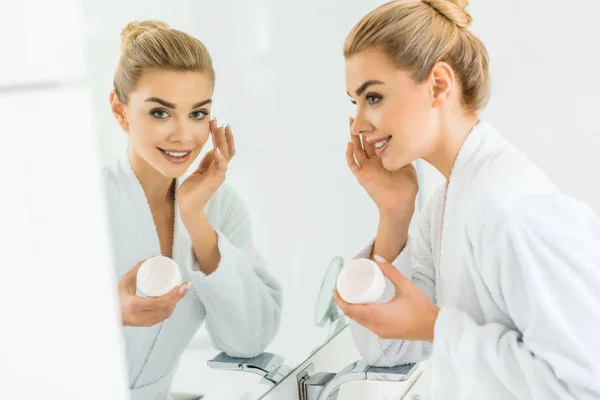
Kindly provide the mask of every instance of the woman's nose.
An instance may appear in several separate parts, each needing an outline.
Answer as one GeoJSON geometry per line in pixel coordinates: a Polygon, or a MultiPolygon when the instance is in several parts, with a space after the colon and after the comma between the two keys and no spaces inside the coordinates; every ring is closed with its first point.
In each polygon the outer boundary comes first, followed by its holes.
{"type": "Polygon", "coordinates": [[[193,131],[191,127],[189,127],[180,124],[174,128],[171,134],[169,139],[172,141],[177,141],[185,143],[187,142],[191,142],[193,138],[193,134],[192,133],[193,131]]]}
{"type": "Polygon", "coordinates": [[[359,115],[356,115],[358,116],[354,119],[353,119],[351,127],[351,134],[356,135],[363,135],[367,134],[372,131],[372,125],[365,119],[359,115]]]}

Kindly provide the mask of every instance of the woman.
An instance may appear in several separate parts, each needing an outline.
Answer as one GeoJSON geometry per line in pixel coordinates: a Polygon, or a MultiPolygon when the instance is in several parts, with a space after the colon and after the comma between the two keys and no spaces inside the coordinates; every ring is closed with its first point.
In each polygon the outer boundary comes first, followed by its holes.
{"type": "Polygon", "coordinates": [[[260,354],[275,336],[279,328],[282,298],[280,286],[265,269],[264,262],[253,247],[249,215],[238,194],[224,184],[227,164],[236,151],[230,127],[218,127],[216,120],[209,120],[215,77],[209,52],[199,40],[157,21],[128,23],[121,34],[122,52],[114,78],[114,89],[110,96],[111,110],[128,137],[127,151],[116,164],[104,169],[111,230],[118,272],[120,277],[119,290],[132,397],[136,399],[166,399],[179,358],[204,320],[214,346],[232,356],[251,357],[260,354]],[[142,261],[154,253],[172,258],[180,266],[185,282],[164,296],[153,298],[136,297],[136,273],[142,261]],[[181,179],[208,140],[211,134],[214,148],[208,152],[194,173],[181,179]]]}
{"type": "Polygon", "coordinates": [[[466,0],[399,0],[382,5],[364,17],[349,34],[344,45],[347,91],[357,105],[356,119],[351,120],[351,140],[347,149],[347,164],[379,209],[379,227],[374,243],[358,256],[374,258],[389,279],[384,303],[368,305],[347,304],[335,293],[337,303],[351,319],[355,343],[368,363],[381,366],[418,362],[431,356],[431,399],[599,399],[600,391],[600,222],[588,207],[561,194],[548,178],[477,115],[489,98],[489,63],[486,48],[468,29],[471,19],[465,10],[466,0]],[[422,158],[443,174],[447,180],[420,214],[409,236],[408,232],[419,184],[411,162],[422,158]]]}

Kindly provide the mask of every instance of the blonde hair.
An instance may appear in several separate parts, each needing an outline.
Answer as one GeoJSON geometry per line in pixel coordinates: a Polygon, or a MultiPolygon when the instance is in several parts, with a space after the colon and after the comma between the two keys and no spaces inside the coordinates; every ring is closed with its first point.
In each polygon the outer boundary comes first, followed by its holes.
{"type": "Polygon", "coordinates": [[[357,23],[347,37],[344,46],[344,57],[348,58],[355,54],[371,48],[380,48],[393,60],[398,67],[409,72],[414,81],[421,83],[425,81],[436,63],[441,61],[449,64],[457,77],[462,90],[462,104],[467,112],[476,112],[484,108],[490,98],[489,67],[489,56],[484,44],[472,33],[468,30],[473,19],[465,10],[469,0],[395,0],[382,5],[370,12],[357,23]]]}
{"type": "Polygon", "coordinates": [[[152,20],[134,21],[127,24],[121,33],[121,55],[114,76],[114,90],[122,104],[127,104],[128,95],[135,89],[144,70],[153,69],[179,71],[187,71],[208,72],[214,86],[215,76],[210,55],[204,44],[199,40],[184,32],[171,28],[164,22],[152,20]]]}

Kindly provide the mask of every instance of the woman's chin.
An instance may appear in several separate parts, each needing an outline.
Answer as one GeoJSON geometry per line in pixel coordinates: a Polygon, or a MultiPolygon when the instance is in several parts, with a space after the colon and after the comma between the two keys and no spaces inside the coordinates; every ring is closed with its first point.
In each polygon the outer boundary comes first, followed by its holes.
{"type": "Polygon", "coordinates": [[[170,166],[167,168],[162,167],[164,168],[159,169],[160,174],[167,178],[172,179],[177,179],[183,177],[186,173],[190,166],[191,165],[182,166],[184,165],[181,166],[170,166]]]}
{"type": "MultiPolygon", "coordinates": [[[[383,166],[386,170],[391,171],[396,171],[401,169],[411,163],[411,161],[406,159],[406,158],[399,154],[392,154],[391,152],[388,154],[383,154],[381,158],[383,166]]],[[[392,149],[387,149],[390,150],[392,149]]]]}
{"type": "Polygon", "coordinates": [[[398,162],[399,157],[392,152],[393,149],[386,149],[386,150],[380,157],[384,168],[389,171],[393,171],[399,169],[398,162]]]}

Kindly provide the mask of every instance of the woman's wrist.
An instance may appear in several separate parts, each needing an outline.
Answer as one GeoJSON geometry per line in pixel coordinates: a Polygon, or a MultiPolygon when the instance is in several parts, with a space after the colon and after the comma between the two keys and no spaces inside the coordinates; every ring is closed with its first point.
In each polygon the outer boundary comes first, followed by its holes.
{"type": "Polygon", "coordinates": [[[373,255],[377,254],[390,262],[396,259],[406,245],[408,238],[408,230],[412,216],[412,214],[407,212],[397,213],[399,212],[389,213],[380,212],[379,217],[378,231],[373,250],[373,255]]]}
{"type": "Polygon", "coordinates": [[[424,330],[424,340],[428,342],[433,343],[434,339],[435,326],[440,310],[440,309],[436,304],[428,314],[426,320],[426,324],[424,330]]]}

